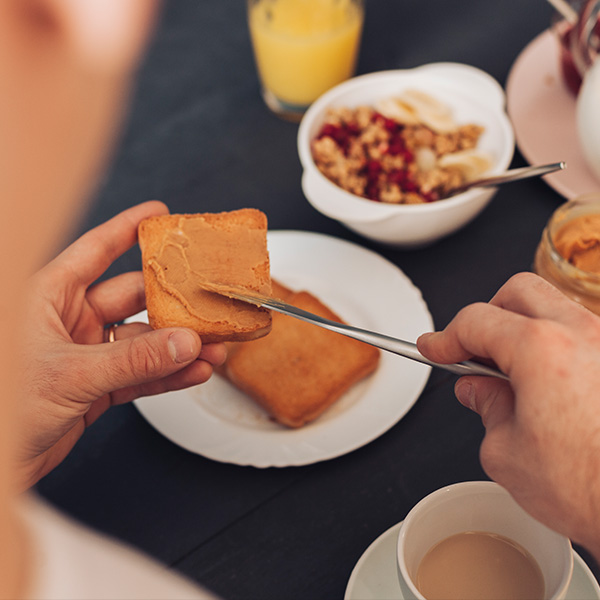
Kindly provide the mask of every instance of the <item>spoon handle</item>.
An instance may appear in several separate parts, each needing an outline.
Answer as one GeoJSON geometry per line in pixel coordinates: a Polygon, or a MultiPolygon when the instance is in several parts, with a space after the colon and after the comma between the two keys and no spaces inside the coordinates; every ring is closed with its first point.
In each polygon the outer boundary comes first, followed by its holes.
{"type": "Polygon", "coordinates": [[[498,175],[480,179],[469,182],[462,186],[457,190],[453,190],[453,196],[458,192],[463,192],[473,187],[492,187],[499,184],[515,181],[532,177],[542,176],[555,171],[566,169],[566,162],[559,162],[535,167],[529,166],[523,167],[510,170],[498,175]]]}

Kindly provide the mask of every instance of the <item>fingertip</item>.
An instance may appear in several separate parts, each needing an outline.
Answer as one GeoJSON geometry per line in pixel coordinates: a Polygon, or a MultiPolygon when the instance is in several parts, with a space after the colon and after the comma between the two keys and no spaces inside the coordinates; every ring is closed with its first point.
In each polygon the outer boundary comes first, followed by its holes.
{"type": "Polygon", "coordinates": [[[453,362],[451,361],[446,361],[442,352],[443,346],[441,334],[440,332],[427,332],[418,337],[416,342],[417,348],[425,357],[436,362],[453,362]]]}
{"type": "Polygon", "coordinates": [[[168,207],[163,201],[153,199],[145,202],[144,204],[148,207],[151,208],[152,212],[156,214],[156,215],[167,214],[170,212],[168,207]]]}
{"type": "Polygon", "coordinates": [[[211,343],[203,346],[198,358],[206,361],[214,366],[220,366],[227,360],[227,349],[225,344],[221,343],[211,343]]]}
{"type": "Polygon", "coordinates": [[[182,389],[206,383],[212,376],[214,372],[213,365],[202,359],[193,361],[172,377],[177,378],[178,382],[172,389],[182,389]]]}
{"type": "Polygon", "coordinates": [[[509,419],[514,414],[514,393],[509,382],[494,377],[480,376],[466,376],[459,379],[455,385],[455,393],[459,402],[479,415],[484,426],[488,431],[509,419]]]}
{"type": "Polygon", "coordinates": [[[168,337],[167,342],[168,351],[173,361],[177,364],[183,364],[188,363],[196,359],[200,353],[201,349],[201,344],[199,336],[193,330],[183,329],[178,329],[171,332],[168,337]]]}
{"type": "Polygon", "coordinates": [[[149,200],[133,206],[117,216],[125,215],[135,226],[137,231],[137,229],[142,221],[148,218],[169,214],[169,209],[166,204],[158,200],[149,200]]]}
{"type": "Polygon", "coordinates": [[[199,361],[203,366],[201,376],[200,375],[201,379],[200,382],[203,383],[207,382],[213,375],[214,371],[213,366],[212,364],[205,361],[199,361]]]}
{"type": "Polygon", "coordinates": [[[475,407],[474,388],[472,383],[469,379],[465,378],[461,378],[456,382],[454,390],[456,397],[461,404],[469,409],[474,411],[475,407]]]}
{"type": "Polygon", "coordinates": [[[436,338],[434,337],[438,334],[435,332],[427,332],[422,334],[418,337],[418,338],[416,342],[418,347],[420,347],[426,345],[436,338]]]}

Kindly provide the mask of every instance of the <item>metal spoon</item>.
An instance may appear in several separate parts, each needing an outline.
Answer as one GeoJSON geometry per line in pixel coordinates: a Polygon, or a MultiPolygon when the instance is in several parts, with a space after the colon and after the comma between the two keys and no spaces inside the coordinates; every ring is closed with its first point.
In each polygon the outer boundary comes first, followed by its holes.
{"type": "Polygon", "coordinates": [[[538,166],[530,166],[509,170],[501,174],[470,181],[459,187],[452,190],[448,196],[444,196],[444,199],[451,197],[464,192],[469,189],[477,187],[494,187],[498,185],[523,179],[545,175],[566,168],[566,162],[563,161],[555,163],[538,166]]]}

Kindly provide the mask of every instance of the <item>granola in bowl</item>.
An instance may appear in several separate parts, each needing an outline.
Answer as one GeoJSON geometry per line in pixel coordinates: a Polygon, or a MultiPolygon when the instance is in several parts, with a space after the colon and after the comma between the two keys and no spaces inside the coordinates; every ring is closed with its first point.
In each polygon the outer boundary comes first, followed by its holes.
{"type": "Polygon", "coordinates": [[[344,190],[361,197],[380,202],[394,204],[417,204],[433,202],[445,198],[455,189],[489,169],[492,163],[489,157],[477,149],[478,141],[484,130],[482,126],[470,123],[459,125],[453,119],[449,107],[419,90],[406,90],[402,96],[384,99],[372,106],[363,105],[355,108],[342,107],[330,108],[316,137],[312,142],[311,149],[315,164],[321,173],[344,190]]]}

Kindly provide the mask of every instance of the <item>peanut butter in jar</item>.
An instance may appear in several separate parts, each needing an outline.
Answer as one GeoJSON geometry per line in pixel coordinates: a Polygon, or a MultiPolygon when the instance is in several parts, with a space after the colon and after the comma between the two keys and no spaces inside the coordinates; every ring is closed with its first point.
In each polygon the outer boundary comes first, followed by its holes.
{"type": "Polygon", "coordinates": [[[535,255],[534,269],[537,274],[543,277],[568,296],[600,316],[600,194],[586,196],[564,204],[553,213],[544,230],[535,255]]]}

